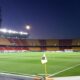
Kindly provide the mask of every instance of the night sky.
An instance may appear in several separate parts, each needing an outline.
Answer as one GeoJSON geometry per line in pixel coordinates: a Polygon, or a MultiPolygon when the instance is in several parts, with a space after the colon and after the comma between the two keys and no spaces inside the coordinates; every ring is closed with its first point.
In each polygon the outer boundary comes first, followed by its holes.
{"type": "Polygon", "coordinates": [[[0,0],[0,4],[2,11],[2,28],[6,28],[15,30],[20,31],[27,31],[25,28],[25,27],[28,23],[31,27],[31,30],[28,31],[31,35],[31,38],[38,39],[63,39],[80,38],[80,0],[0,0]]]}

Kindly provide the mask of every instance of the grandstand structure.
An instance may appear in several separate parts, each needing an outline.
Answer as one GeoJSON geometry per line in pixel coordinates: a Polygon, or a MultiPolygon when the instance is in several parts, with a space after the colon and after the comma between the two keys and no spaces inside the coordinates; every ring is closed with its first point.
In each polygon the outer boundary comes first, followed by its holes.
{"type": "Polygon", "coordinates": [[[65,50],[70,51],[80,51],[80,39],[42,39],[44,40],[40,39],[41,40],[37,39],[29,39],[24,37],[24,39],[21,35],[21,38],[18,34],[19,37],[15,38],[17,37],[11,37],[13,36],[9,37],[11,36],[7,37],[3,36],[5,37],[0,36],[0,49],[1,53],[3,51],[24,51],[22,50],[27,51],[67,51],[65,50]]]}
{"type": "Polygon", "coordinates": [[[6,52],[11,51],[9,52],[20,51],[80,51],[80,39],[30,39],[28,38],[29,34],[25,32],[20,32],[7,29],[0,29],[0,52],[6,52]]]}

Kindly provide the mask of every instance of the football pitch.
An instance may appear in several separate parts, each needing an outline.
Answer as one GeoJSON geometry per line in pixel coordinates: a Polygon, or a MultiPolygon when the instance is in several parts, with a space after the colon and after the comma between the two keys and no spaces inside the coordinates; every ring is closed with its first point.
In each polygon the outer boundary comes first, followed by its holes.
{"type": "Polygon", "coordinates": [[[46,69],[49,76],[80,76],[80,53],[78,52],[25,52],[23,53],[0,53],[0,73],[12,73],[16,74],[29,75],[44,75],[45,73],[45,65],[41,63],[41,58],[43,55],[43,53],[46,53],[46,56],[48,61],[46,65],[47,69],[46,69]]]}

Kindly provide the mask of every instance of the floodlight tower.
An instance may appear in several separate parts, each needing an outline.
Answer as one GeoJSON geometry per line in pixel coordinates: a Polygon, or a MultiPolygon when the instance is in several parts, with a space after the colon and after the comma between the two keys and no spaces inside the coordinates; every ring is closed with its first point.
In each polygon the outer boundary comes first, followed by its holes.
{"type": "Polygon", "coordinates": [[[2,20],[1,13],[1,5],[0,7],[0,29],[1,27],[2,20]]]}

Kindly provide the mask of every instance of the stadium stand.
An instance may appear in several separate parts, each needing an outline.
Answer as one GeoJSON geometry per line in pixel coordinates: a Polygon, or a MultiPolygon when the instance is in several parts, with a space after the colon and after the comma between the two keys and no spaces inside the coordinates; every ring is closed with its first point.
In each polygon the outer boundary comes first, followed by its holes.
{"type": "Polygon", "coordinates": [[[63,40],[59,40],[59,49],[62,50],[68,49],[72,49],[72,40],[70,39],[61,39],[63,40]]]}
{"type": "Polygon", "coordinates": [[[51,51],[58,51],[59,49],[59,40],[53,39],[50,39],[46,40],[46,47],[47,45],[46,50],[51,51]]]}
{"type": "Polygon", "coordinates": [[[28,51],[26,50],[33,51],[61,51],[59,50],[63,51],[67,50],[80,51],[80,39],[72,39],[74,40],[70,39],[59,39],[61,40],[57,39],[39,39],[41,40],[35,39],[29,39],[26,37],[24,39],[24,36],[26,36],[28,35],[23,35],[22,37],[21,33],[19,37],[19,33],[17,37],[16,33],[15,36],[11,36],[11,34],[8,36],[7,34],[3,34],[1,31],[0,34],[1,32],[0,37],[0,49],[1,53],[3,51],[12,51],[10,50],[15,51],[26,51],[24,50],[28,51]]]}
{"type": "Polygon", "coordinates": [[[46,42],[46,46],[59,46],[59,40],[53,39],[47,39],[46,42]]]}
{"type": "Polygon", "coordinates": [[[39,47],[29,47],[28,50],[31,51],[41,51],[41,48],[39,47]]]}
{"type": "Polygon", "coordinates": [[[27,39],[27,41],[26,39],[24,45],[25,43],[27,47],[28,45],[28,50],[33,51],[41,51],[39,40],[33,39],[29,40],[31,39],[27,39]]]}
{"type": "Polygon", "coordinates": [[[72,49],[75,51],[80,51],[80,39],[76,39],[72,40],[72,49]]]}
{"type": "Polygon", "coordinates": [[[39,40],[33,39],[28,39],[27,41],[27,45],[30,46],[40,46],[39,40]]]}
{"type": "Polygon", "coordinates": [[[8,39],[4,38],[0,38],[0,45],[11,45],[10,41],[8,39]]]}
{"type": "Polygon", "coordinates": [[[41,46],[40,45],[41,51],[46,51],[46,40],[39,40],[39,42],[41,46]]]}
{"type": "Polygon", "coordinates": [[[5,47],[0,47],[0,50],[5,50],[5,47]]]}
{"type": "Polygon", "coordinates": [[[25,39],[20,39],[21,43],[22,41],[23,46],[28,46],[27,40],[25,39]]]}
{"type": "Polygon", "coordinates": [[[72,50],[75,51],[80,51],[80,47],[72,47],[72,50]]]}
{"type": "Polygon", "coordinates": [[[59,47],[46,47],[46,50],[49,51],[59,51],[59,47]]]}
{"type": "Polygon", "coordinates": [[[17,46],[23,46],[23,44],[21,40],[22,39],[14,39],[14,43],[15,42],[17,46]]]}
{"type": "Polygon", "coordinates": [[[80,39],[76,39],[72,40],[72,45],[75,46],[80,46],[80,39]]]}

